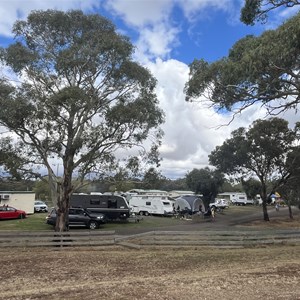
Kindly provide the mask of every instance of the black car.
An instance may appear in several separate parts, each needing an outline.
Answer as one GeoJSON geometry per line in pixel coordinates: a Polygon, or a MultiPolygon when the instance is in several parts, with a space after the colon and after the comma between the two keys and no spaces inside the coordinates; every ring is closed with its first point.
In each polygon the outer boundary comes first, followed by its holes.
{"type": "MultiPolygon", "coordinates": [[[[68,225],[71,226],[83,226],[90,229],[98,229],[100,224],[104,224],[106,222],[106,218],[105,215],[100,213],[96,214],[92,214],[90,213],[86,210],[82,208],[69,208],[69,221],[68,225]]],[[[46,218],[46,223],[55,227],[57,215],[56,210],[54,207],[46,218]]]]}

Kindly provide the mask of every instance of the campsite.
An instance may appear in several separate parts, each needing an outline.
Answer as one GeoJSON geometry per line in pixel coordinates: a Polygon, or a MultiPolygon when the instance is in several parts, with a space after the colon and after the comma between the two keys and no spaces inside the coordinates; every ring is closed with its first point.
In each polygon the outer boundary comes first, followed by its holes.
{"type": "MultiPolygon", "coordinates": [[[[38,248],[29,249],[23,248],[10,249],[7,256],[7,249],[1,249],[1,269],[0,280],[5,288],[0,295],[0,299],[70,299],[75,300],[84,299],[239,299],[298,299],[300,295],[299,279],[300,275],[299,244],[291,245],[277,245],[255,246],[245,248],[225,247],[147,247],[140,250],[115,246],[102,248],[91,247],[65,248],[56,249],[38,248]]],[[[215,230],[222,228],[228,230],[250,230],[299,228],[300,216],[299,209],[294,209],[294,220],[288,220],[287,208],[282,208],[278,214],[273,207],[269,209],[271,221],[267,223],[262,220],[259,206],[254,214],[254,207],[231,207],[222,214],[217,214],[215,222],[204,220],[197,222],[176,219],[172,225],[172,218],[146,216],[139,224],[126,224],[130,226],[112,224],[118,233],[125,235],[151,230],[183,230],[208,229],[213,237],[215,230]],[[158,219],[159,228],[153,221],[158,219]]]]}

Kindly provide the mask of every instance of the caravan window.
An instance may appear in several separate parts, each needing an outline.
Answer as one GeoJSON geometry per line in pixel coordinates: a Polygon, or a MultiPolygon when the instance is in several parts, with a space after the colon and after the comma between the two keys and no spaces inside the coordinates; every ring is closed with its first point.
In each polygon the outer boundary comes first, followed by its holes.
{"type": "Polygon", "coordinates": [[[164,202],[163,200],[163,205],[168,206],[170,206],[170,202],[164,202]]]}
{"type": "Polygon", "coordinates": [[[90,204],[93,205],[100,205],[100,199],[90,199],[90,204]]]}
{"type": "Polygon", "coordinates": [[[117,208],[117,200],[113,199],[115,200],[108,200],[108,208],[117,208]]]}
{"type": "Polygon", "coordinates": [[[151,202],[147,201],[146,204],[146,205],[151,206],[151,202]]]}

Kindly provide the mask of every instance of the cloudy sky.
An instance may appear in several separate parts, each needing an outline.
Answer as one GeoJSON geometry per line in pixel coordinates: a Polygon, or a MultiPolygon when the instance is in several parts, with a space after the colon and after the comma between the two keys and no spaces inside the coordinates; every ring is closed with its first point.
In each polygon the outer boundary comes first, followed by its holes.
{"type": "MultiPolygon", "coordinates": [[[[240,10],[244,0],[41,0],[0,0],[0,46],[5,47],[12,41],[11,29],[14,22],[18,19],[25,19],[31,10],[37,10],[56,9],[61,10],[80,9],[87,13],[98,13],[107,17],[113,22],[121,33],[130,37],[132,43],[136,46],[135,59],[149,69],[158,80],[157,95],[161,106],[164,110],[166,115],[166,121],[163,127],[165,134],[160,152],[163,160],[161,167],[162,174],[171,179],[183,177],[186,173],[194,168],[202,168],[208,165],[208,155],[216,146],[221,144],[229,136],[231,131],[241,126],[247,127],[256,119],[265,117],[265,111],[257,107],[251,107],[227,126],[231,116],[217,114],[206,104],[197,102],[187,103],[183,92],[185,83],[188,79],[189,70],[188,65],[195,59],[203,58],[210,62],[217,60],[227,55],[229,50],[236,41],[248,34],[260,35],[264,30],[276,28],[287,18],[296,12],[296,9],[278,10],[269,18],[269,22],[264,25],[246,26],[239,21],[240,10]]],[[[283,116],[293,123],[299,117],[293,112],[288,112],[283,116]]]]}

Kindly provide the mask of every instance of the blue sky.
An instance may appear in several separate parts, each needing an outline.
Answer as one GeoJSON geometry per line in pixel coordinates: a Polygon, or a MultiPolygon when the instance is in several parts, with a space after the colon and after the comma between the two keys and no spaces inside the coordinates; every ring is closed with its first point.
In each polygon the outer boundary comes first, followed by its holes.
{"type": "MultiPolygon", "coordinates": [[[[300,9],[284,9],[276,10],[269,18],[268,23],[263,25],[247,26],[239,22],[240,10],[244,0],[96,0],[0,0],[0,46],[5,47],[12,41],[11,29],[14,22],[18,19],[25,19],[31,10],[37,10],[56,9],[61,10],[80,9],[88,13],[98,13],[110,19],[121,33],[128,36],[136,47],[134,58],[150,70],[157,79],[157,96],[166,114],[166,121],[163,127],[165,134],[160,152],[163,159],[160,171],[167,177],[172,179],[182,177],[194,168],[201,168],[208,165],[208,154],[218,145],[222,144],[225,138],[229,137],[231,131],[241,126],[248,127],[255,119],[265,117],[266,112],[257,106],[251,107],[238,117],[229,126],[220,126],[229,123],[230,116],[218,114],[210,108],[207,103],[186,103],[183,91],[185,83],[188,79],[188,65],[196,58],[202,58],[211,62],[227,55],[229,50],[235,42],[248,34],[260,35],[264,30],[274,29],[300,9]]],[[[292,123],[297,117],[294,112],[285,115],[292,123]]],[[[0,66],[0,75],[6,74],[7,70],[0,66]]]]}

